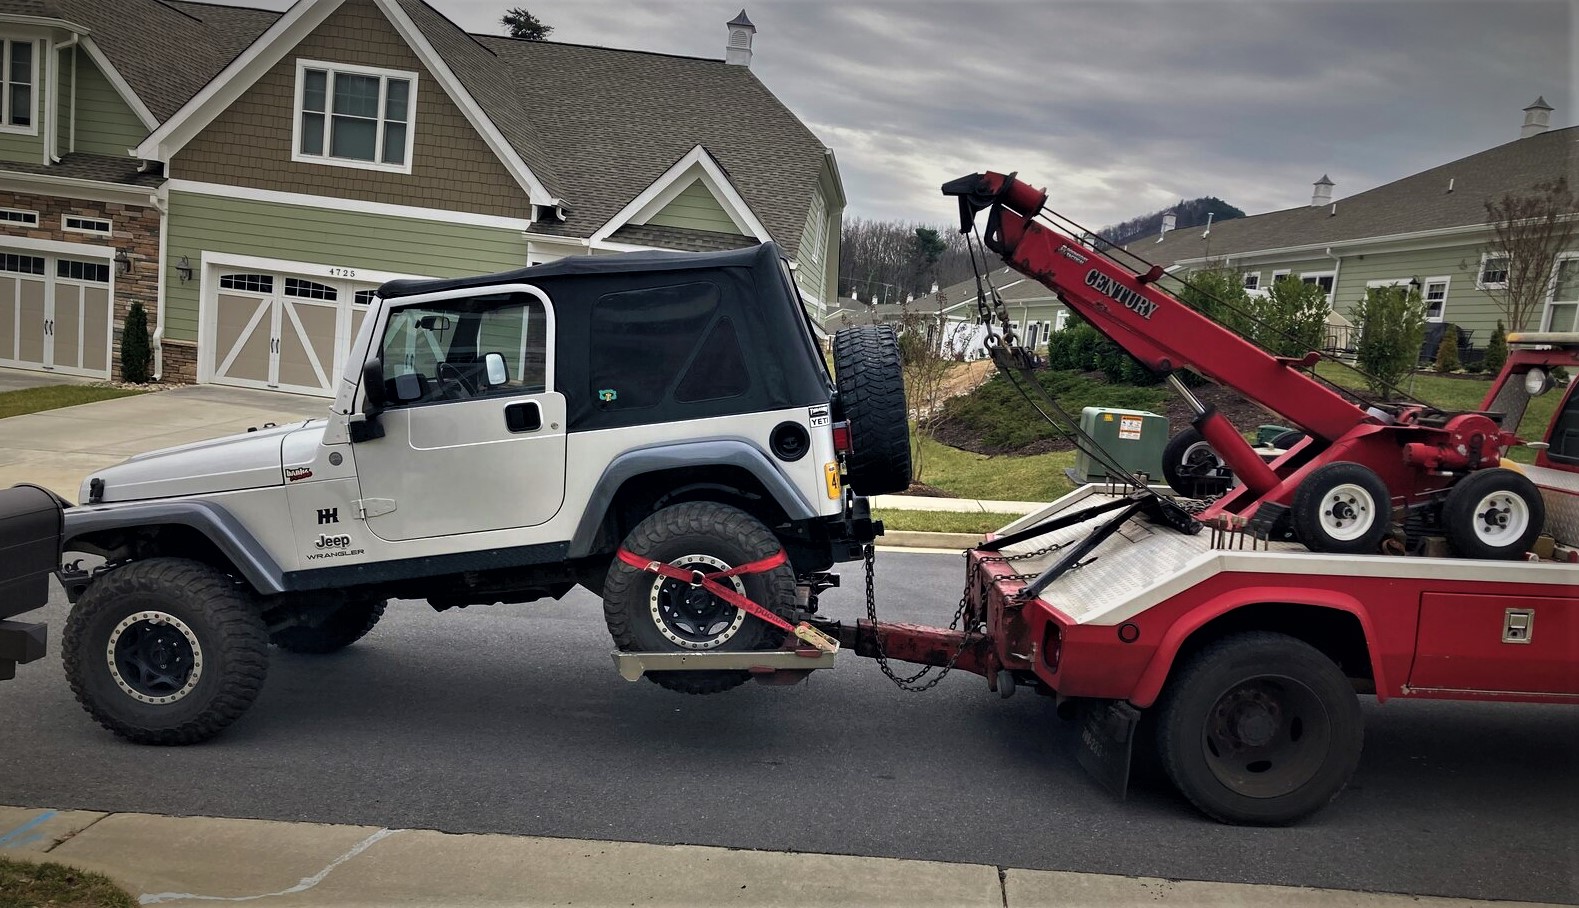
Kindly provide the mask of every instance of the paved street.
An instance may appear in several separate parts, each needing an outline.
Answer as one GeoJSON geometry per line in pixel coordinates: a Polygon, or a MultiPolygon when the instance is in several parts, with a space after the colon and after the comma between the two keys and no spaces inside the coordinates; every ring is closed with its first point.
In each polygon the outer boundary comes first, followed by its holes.
{"type": "MultiPolygon", "coordinates": [[[[274,819],[885,856],[1027,868],[1579,903],[1579,712],[1556,707],[1407,703],[1368,708],[1367,753],[1352,787],[1330,809],[1298,828],[1265,830],[1231,828],[1203,820],[1152,773],[1139,780],[1127,803],[1113,802],[1075,766],[1073,729],[1055,718],[1050,701],[1026,693],[1002,702],[974,677],[951,678],[927,695],[894,690],[871,663],[854,659],[793,689],[745,688],[713,698],[685,697],[616,676],[596,600],[579,590],[563,602],[435,614],[422,603],[399,603],[370,638],[336,657],[278,656],[258,705],[238,725],[210,744],[185,749],[136,748],[99,729],[73,702],[54,655],[0,686],[0,804],[274,819]]],[[[962,573],[958,556],[883,553],[880,558],[883,617],[947,623],[962,573]]],[[[860,599],[853,587],[827,596],[828,613],[853,618],[860,599]]],[[[66,608],[59,600],[44,614],[56,643],[66,608]]]]}

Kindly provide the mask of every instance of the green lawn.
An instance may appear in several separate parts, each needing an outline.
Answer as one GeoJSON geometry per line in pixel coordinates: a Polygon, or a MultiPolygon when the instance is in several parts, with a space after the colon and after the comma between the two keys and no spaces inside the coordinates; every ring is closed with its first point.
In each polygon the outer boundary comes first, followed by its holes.
{"type": "MultiPolygon", "coordinates": [[[[1479,407],[1492,384],[1492,377],[1478,378],[1453,377],[1429,373],[1416,373],[1400,382],[1403,391],[1445,410],[1474,410],[1479,407]]],[[[1542,440],[1564,391],[1561,387],[1555,389],[1531,401],[1519,429],[1520,436],[1529,442],[1542,440]]],[[[1364,389],[1363,380],[1353,371],[1322,362],[1317,368],[1320,375],[1344,387],[1364,389]]],[[[1517,447],[1510,452],[1511,459],[1528,463],[1533,461],[1535,450],[1528,447],[1517,447]]]]}
{"type": "Polygon", "coordinates": [[[27,906],[50,906],[54,908],[135,908],[138,902],[106,877],[55,863],[33,863],[0,858],[0,908],[23,908],[27,906]]]}
{"type": "Polygon", "coordinates": [[[1013,521],[1017,515],[992,513],[949,511],[923,511],[877,508],[873,512],[875,517],[883,522],[887,530],[954,533],[980,535],[997,529],[1013,521]]]}
{"type": "Polygon", "coordinates": [[[948,447],[935,442],[923,442],[921,481],[959,498],[1019,501],[1049,501],[1074,489],[1064,474],[1065,468],[1074,466],[1075,452],[1070,451],[1028,456],[987,456],[948,447]]]}
{"type": "Polygon", "coordinates": [[[5,392],[0,392],[0,418],[4,418],[105,400],[147,393],[141,390],[115,388],[95,385],[52,385],[5,392]]]}

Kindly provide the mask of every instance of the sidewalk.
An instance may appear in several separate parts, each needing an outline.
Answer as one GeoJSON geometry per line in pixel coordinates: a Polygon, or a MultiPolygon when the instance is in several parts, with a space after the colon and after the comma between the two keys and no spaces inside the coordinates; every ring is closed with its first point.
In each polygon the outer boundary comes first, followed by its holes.
{"type": "Polygon", "coordinates": [[[265,821],[0,807],[0,856],[63,863],[109,875],[146,905],[195,905],[218,901],[259,903],[271,906],[383,906],[403,904],[459,906],[549,905],[738,906],[868,906],[1022,908],[1033,906],[1223,906],[1299,908],[1462,908],[1487,902],[1402,895],[997,868],[990,865],[499,835],[455,835],[432,831],[265,821]]]}

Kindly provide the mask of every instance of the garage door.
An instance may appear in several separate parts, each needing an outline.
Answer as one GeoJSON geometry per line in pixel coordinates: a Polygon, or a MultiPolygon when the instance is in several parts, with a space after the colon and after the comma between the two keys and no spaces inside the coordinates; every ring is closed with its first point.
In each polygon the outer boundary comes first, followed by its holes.
{"type": "Polygon", "coordinates": [[[367,310],[373,290],[372,286],[283,273],[220,269],[213,272],[214,290],[209,296],[209,320],[213,327],[212,342],[206,345],[206,375],[215,383],[333,397],[335,379],[343,370],[349,347],[367,310]]]}
{"type": "Polygon", "coordinates": [[[107,260],[85,259],[0,250],[0,365],[109,379],[110,375],[112,309],[111,265],[107,260]]]}

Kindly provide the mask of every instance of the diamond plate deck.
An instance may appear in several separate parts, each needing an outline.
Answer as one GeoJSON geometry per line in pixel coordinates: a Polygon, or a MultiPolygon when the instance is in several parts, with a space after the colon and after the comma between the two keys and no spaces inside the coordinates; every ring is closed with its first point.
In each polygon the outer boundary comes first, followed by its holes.
{"type": "Polygon", "coordinates": [[[1579,474],[1553,469],[1534,466],[1523,466],[1523,470],[1527,476],[1541,491],[1546,507],[1546,532],[1551,534],[1559,543],[1570,546],[1579,546],[1579,474]]]}

